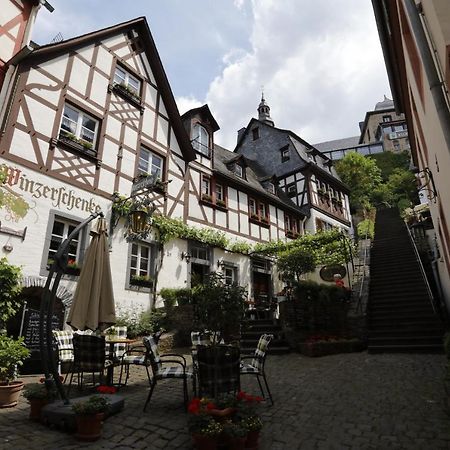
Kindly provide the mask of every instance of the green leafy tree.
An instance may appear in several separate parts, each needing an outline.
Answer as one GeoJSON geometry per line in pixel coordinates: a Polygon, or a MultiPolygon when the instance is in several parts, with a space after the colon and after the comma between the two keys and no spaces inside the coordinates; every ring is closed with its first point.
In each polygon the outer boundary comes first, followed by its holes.
{"type": "Polygon", "coordinates": [[[308,249],[301,247],[296,247],[280,253],[277,260],[277,267],[285,281],[299,281],[302,274],[310,272],[314,270],[316,266],[316,260],[313,254],[308,249]]]}
{"type": "Polygon", "coordinates": [[[406,151],[400,153],[396,153],[388,151],[366,157],[374,160],[381,171],[381,176],[383,181],[387,182],[390,176],[396,168],[407,170],[409,167],[411,158],[409,153],[406,151]]]}
{"type": "Polygon", "coordinates": [[[392,194],[393,199],[397,204],[400,200],[405,199],[413,203],[418,203],[417,190],[416,179],[414,174],[408,170],[397,168],[393,170],[393,171],[389,177],[387,185],[392,194]]]}
{"type": "Polygon", "coordinates": [[[344,158],[336,163],[336,170],[342,181],[351,188],[350,197],[350,203],[354,209],[363,209],[367,210],[370,206],[372,194],[380,184],[382,180],[381,175],[381,171],[374,160],[367,158],[360,154],[355,152],[349,152],[344,158]]]}
{"type": "Polygon", "coordinates": [[[23,302],[20,298],[19,295],[22,289],[20,283],[21,275],[21,271],[20,267],[9,264],[6,258],[1,258],[0,261],[0,330],[7,320],[15,315],[21,307],[23,302]]]}

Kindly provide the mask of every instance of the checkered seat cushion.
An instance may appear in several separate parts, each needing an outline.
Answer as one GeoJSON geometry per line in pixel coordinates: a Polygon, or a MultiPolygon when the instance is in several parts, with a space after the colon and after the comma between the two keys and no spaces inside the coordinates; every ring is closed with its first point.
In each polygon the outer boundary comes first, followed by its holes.
{"type": "Polygon", "coordinates": [[[103,331],[106,336],[106,344],[107,342],[106,351],[106,358],[112,358],[116,360],[121,359],[127,349],[127,344],[123,343],[118,343],[114,345],[113,355],[110,355],[110,350],[108,342],[108,336],[112,331],[112,338],[127,338],[127,326],[112,326],[103,331]]]}
{"type": "Polygon", "coordinates": [[[59,360],[61,362],[73,362],[74,360],[73,332],[69,330],[53,330],[53,336],[58,350],[59,360]]]}
{"type": "Polygon", "coordinates": [[[105,352],[105,340],[104,336],[87,335],[83,334],[75,334],[73,339],[74,349],[74,366],[75,371],[96,372],[103,372],[103,370],[113,364],[113,361],[106,359],[105,352]]]}
{"type": "MultiPolygon", "coordinates": [[[[252,360],[249,365],[244,365],[244,367],[247,366],[247,373],[250,373],[248,366],[252,367],[258,372],[262,371],[267,350],[269,343],[273,339],[273,335],[263,334],[260,338],[252,360]]],[[[241,372],[243,372],[243,368],[241,368],[241,372]]]]}
{"type": "Polygon", "coordinates": [[[163,367],[160,371],[156,376],[160,379],[171,378],[175,378],[192,377],[192,372],[191,372],[187,370],[183,370],[183,366],[166,366],[168,367],[163,367]]]}
{"type": "Polygon", "coordinates": [[[259,369],[258,369],[253,366],[249,364],[241,364],[240,371],[242,373],[258,373],[259,371],[259,369]]]}
{"type": "Polygon", "coordinates": [[[146,355],[127,355],[125,354],[122,358],[122,364],[136,365],[140,365],[151,366],[150,361],[147,357],[146,355]]]}

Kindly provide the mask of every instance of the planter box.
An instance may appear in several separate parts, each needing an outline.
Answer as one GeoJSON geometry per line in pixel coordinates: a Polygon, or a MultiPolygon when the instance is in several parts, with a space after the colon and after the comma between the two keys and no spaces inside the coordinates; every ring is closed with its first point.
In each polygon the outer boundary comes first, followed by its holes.
{"type": "Polygon", "coordinates": [[[304,343],[300,344],[300,353],[306,356],[313,357],[318,357],[323,356],[343,353],[358,352],[364,350],[364,344],[359,340],[356,339],[352,340],[326,342],[304,343]]]}
{"type": "Polygon", "coordinates": [[[130,282],[130,286],[143,287],[148,288],[152,288],[153,286],[153,281],[135,280],[131,280],[130,282]]]}

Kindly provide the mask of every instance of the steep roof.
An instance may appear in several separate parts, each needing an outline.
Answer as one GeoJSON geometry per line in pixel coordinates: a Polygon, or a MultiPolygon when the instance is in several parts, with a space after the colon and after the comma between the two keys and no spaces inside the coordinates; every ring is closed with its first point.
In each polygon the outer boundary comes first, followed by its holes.
{"type": "Polygon", "coordinates": [[[300,208],[286,195],[282,189],[276,187],[276,194],[269,193],[260,183],[271,179],[273,174],[269,174],[260,164],[243,156],[230,151],[216,144],[214,146],[214,166],[213,171],[238,185],[242,186],[246,190],[250,190],[267,199],[271,202],[279,205],[301,215],[307,215],[305,208],[300,208]],[[232,171],[228,169],[227,165],[240,159],[244,160],[246,167],[246,179],[239,177],[232,171]]]}
{"type": "Polygon", "coordinates": [[[137,31],[144,44],[144,50],[148,57],[151,69],[162,97],[164,103],[176,137],[177,137],[183,156],[187,162],[194,160],[196,156],[182,123],[178,109],[169,83],[147,22],[146,17],[139,17],[119,24],[59,42],[41,46],[31,52],[27,57],[23,59],[23,62],[32,62],[50,59],[61,54],[67,53],[71,50],[85,46],[109,36],[133,30],[137,31]]]}
{"type": "Polygon", "coordinates": [[[323,152],[327,151],[343,149],[350,148],[358,145],[360,135],[350,137],[327,141],[320,143],[314,144],[314,147],[323,152]]]}

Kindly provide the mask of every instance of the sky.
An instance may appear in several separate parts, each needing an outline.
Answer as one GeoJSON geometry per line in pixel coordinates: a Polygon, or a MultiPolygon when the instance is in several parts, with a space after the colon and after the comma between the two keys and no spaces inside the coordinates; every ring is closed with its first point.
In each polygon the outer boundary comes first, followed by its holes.
{"type": "Polygon", "coordinates": [[[59,32],[66,39],[142,16],[146,17],[181,114],[190,109],[207,103],[221,129],[215,135],[215,142],[233,151],[236,142],[237,130],[246,126],[252,117],[256,117],[262,89],[276,127],[291,130],[311,144],[359,135],[359,123],[384,95],[391,97],[385,66],[370,0],[134,0],[125,2],[117,0],[48,0],[56,10],[50,14],[44,7],[40,10],[31,39],[40,44],[49,43],[59,32]]]}

